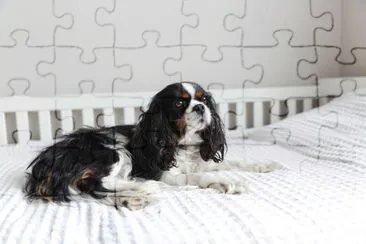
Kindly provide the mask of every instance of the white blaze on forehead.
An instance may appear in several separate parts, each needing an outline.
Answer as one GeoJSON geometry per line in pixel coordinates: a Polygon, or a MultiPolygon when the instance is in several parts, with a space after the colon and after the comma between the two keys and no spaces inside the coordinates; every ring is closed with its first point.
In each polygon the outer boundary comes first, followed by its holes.
{"type": "Polygon", "coordinates": [[[198,104],[204,104],[200,102],[192,99],[190,102],[189,106],[186,108],[186,113],[191,113],[194,106],[198,104]]]}
{"type": "Polygon", "coordinates": [[[200,102],[194,100],[195,96],[195,89],[193,85],[189,83],[182,83],[183,87],[186,91],[191,97],[191,99],[189,105],[186,109],[186,113],[190,113],[192,112],[192,108],[196,105],[200,103],[200,102]]]}
{"type": "Polygon", "coordinates": [[[188,83],[182,82],[182,85],[185,90],[191,97],[189,104],[185,111],[185,120],[187,127],[186,135],[190,136],[195,132],[204,128],[211,123],[211,113],[208,107],[202,102],[198,100],[195,100],[196,89],[195,88],[191,83],[188,83]],[[199,104],[200,104],[204,106],[204,111],[203,115],[196,113],[192,113],[193,108],[199,104]]]}
{"type": "Polygon", "coordinates": [[[189,83],[182,83],[183,86],[186,91],[190,94],[192,100],[193,99],[195,98],[195,89],[193,85],[189,83]]]}

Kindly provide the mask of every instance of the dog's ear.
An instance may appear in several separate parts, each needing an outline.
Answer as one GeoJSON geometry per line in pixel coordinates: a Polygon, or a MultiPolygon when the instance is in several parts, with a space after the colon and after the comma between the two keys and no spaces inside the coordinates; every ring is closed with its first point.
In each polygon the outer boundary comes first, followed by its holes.
{"type": "Polygon", "coordinates": [[[154,98],[151,103],[147,111],[142,114],[136,128],[136,132],[131,141],[132,150],[137,157],[141,157],[136,162],[141,163],[142,161],[143,165],[138,165],[139,171],[148,173],[153,172],[158,172],[169,169],[175,165],[174,156],[177,144],[177,139],[170,126],[168,120],[164,114],[162,108],[161,100],[154,98]]]}
{"type": "Polygon", "coordinates": [[[216,111],[216,103],[210,95],[207,105],[209,107],[212,117],[211,124],[200,133],[200,135],[203,140],[203,142],[200,147],[200,152],[202,159],[206,161],[211,160],[215,162],[220,162],[224,160],[225,153],[227,146],[224,128],[222,121],[216,111]]]}

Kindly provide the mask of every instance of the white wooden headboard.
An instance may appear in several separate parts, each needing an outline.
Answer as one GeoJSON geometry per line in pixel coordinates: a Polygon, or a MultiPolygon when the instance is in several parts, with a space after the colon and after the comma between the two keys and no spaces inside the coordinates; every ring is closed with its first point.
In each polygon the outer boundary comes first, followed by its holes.
{"type": "MultiPolygon", "coordinates": [[[[133,124],[137,122],[142,109],[146,108],[155,92],[137,92],[132,93],[96,94],[85,94],[78,96],[44,97],[15,96],[0,98],[0,145],[19,143],[26,143],[30,140],[51,140],[57,135],[70,132],[85,125],[90,126],[108,126],[118,124],[133,124]]],[[[322,105],[330,100],[325,95],[334,95],[340,93],[342,87],[338,85],[336,78],[324,80],[319,87],[315,86],[288,87],[257,88],[214,90],[210,90],[217,104],[217,110],[224,122],[226,129],[238,129],[257,128],[277,121],[288,116],[312,109],[317,106],[318,93],[325,98],[320,99],[322,105]]],[[[366,87],[366,78],[360,78],[363,82],[357,83],[360,87],[366,87]]]]}

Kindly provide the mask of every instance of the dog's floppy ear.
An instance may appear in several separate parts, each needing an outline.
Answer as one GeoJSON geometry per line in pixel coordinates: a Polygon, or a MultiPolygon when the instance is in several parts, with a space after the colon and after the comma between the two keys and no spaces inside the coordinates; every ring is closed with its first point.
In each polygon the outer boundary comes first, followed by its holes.
{"type": "MultiPolygon", "coordinates": [[[[137,124],[136,131],[131,141],[131,145],[135,155],[140,158],[136,162],[141,164],[135,166],[139,168],[134,172],[146,172],[146,174],[157,174],[163,170],[167,170],[174,166],[175,166],[174,156],[177,144],[177,139],[170,127],[167,118],[163,113],[161,101],[157,98],[153,98],[147,111],[140,116],[140,122],[137,124]]],[[[147,176],[151,178],[151,175],[147,176]]]]}
{"type": "Polygon", "coordinates": [[[203,142],[200,147],[200,153],[203,160],[207,161],[211,159],[215,162],[220,162],[224,160],[225,150],[227,149],[227,145],[225,136],[224,127],[222,121],[216,111],[216,104],[211,95],[208,100],[207,106],[208,106],[211,112],[212,119],[211,124],[200,133],[203,142]]]}

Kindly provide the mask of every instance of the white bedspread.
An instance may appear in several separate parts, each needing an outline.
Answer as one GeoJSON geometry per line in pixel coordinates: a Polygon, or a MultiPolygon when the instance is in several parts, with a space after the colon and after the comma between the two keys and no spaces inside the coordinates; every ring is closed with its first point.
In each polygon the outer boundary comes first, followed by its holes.
{"type": "MultiPolygon", "coordinates": [[[[250,193],[242,195],[229,195],[219,194],[211,190],[168,188],[158,195],[158,202],[142,210],[134,212],[102,205],[90,200],[82,200],[61,205],[49,204],[38,202],[29,203],[24,200],[21,190],[26,166],[40,144],[33,143],[26,146],[0,147],[0,243],[181,243],[316,243],[366,243],[365,223],[366,219],[366,157],[353,151],[358,156],[350,161],[339,160],[330,152],[339,152],[337,147],[321,149],[325,158],[318,160],[315,153],[314,145],[317,139],[312,136],[303,140],[296,139],[307,146],[301,149],[276,145],[256,144],[250,141],[244,141],[236,134],[230,134],[228,157],[250,161],[274,160],[282,164],[285,168],[268,174],[260,174],[240,172],[223,172],[217,173],[233,179],[248,181],[250,193]]],[[[340,138],[338,142],[349,141],[349,135],[337,132],[333,134],[328,130],[328,136],[340,138]]],[[[354,131],[351,135],[361,141],[366,139],[354,131]]],[[[281,121],[296,131],[296,123],[281,121]]],[[[314,118],[316,111],[306,113],[307,118],[314,118]]],[[[307,133],[305,128],[309,123],[303,123],[301,130],[307,133]]],[[[294,133],[303,138],[300,130],[294,133]]],[[[338,153],[344,158],[346,153],[338,153]]],[[[338,119],[343,116],[339,112],[338,119]]],[[[308,131],[311,135],[315,133],[308,131]]]]}

